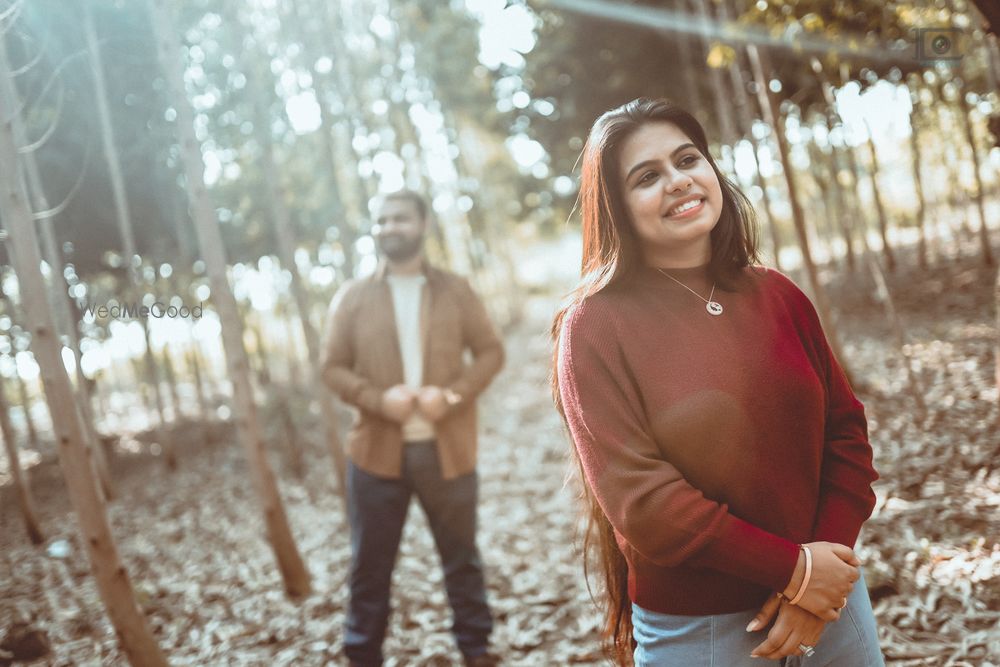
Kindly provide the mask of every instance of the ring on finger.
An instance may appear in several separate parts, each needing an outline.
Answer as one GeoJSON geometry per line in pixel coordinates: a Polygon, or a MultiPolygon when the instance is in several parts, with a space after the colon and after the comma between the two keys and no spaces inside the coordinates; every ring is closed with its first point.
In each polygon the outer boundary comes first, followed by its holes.
{"type": "Polygon", "coordinates": [[[815,651],[814,652],[814,647],[803,643],[798,644],[798,649],[803,652],[804,657],[809,657],[813,655],[815,651]]]}

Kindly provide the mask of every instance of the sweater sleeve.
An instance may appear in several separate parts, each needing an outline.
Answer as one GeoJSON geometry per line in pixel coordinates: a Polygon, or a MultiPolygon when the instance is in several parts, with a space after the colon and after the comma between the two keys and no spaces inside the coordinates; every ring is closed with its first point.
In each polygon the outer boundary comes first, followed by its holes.
{"type": "Polygon", "coordinates": [[[382,417],[381,406],[382,392],[367,379],[354,371],[355,354],[353,345],[352,324],[356,319],[354,293],[357,286],[355,282],[349,280],[337,291],[330,304],[322,337],[319,363],[321,377],[330,389],[336,393],[344,402],[382,417]]]}
{"type": "Polygon", "coordinates": [[[873,466],[873,452],[868,438],[867,423],[863,406],[853,392],[844,371],[838,362],[828,342],[815,309],[807,297],[796,289],[801,298],[819,366],[818,371],[825,382],[826,406],[820,492],[812,540],[833,542],[853,547],[863,524],[870,516],[876,501],[871,485],[879,477],[873,466]]]}
{"type": "Polygon", "coordinates": [[[449,387],[461,397],[463,403],[475,399],[489,384],[503,366],[505,353],[502,343],[483,303],[465,278],[459,278],[458,289],[462,313],[461,327],[464,346],[471,351],[473,362],[465,367],[460,377],[449,387]]]}
{"type": "Polygon", "coordinates": [[[798,559],[798,545],[730,514],[727,505],[706,498],[663,456],[652,437],[641,408],[642,402],[624,362],[608,313],[586,312],[587,303],[568,314],[560,335],[557,371],[559,390],[568,428],[581,460],[586,481],[613,527],[641,556],[659,565],[673,567],[682,564],[719,570],[780,591],[788,585],[798,559]]]}

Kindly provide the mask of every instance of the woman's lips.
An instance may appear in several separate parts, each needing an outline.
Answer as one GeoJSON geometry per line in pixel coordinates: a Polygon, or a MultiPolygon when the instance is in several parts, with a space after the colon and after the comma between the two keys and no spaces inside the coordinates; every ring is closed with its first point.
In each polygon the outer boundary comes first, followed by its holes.
{"type": "Polygon", "coordinates": [[[683,219],[697,214],[704,208],[705,200],[701,199],[697,205],[680,213],[665,216],[666,218],[673,219],[683,219]]]}

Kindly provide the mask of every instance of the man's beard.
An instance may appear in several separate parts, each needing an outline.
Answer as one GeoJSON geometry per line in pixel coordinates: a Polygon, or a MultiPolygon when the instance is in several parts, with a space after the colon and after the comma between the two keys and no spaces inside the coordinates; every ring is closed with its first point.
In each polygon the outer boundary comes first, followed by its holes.
{"type": "Polygon", "coordinates": [[[402,262],[413,258],[421,249],[423,241],[422,235],[412,237],[403,235],[393,234],[395,235],[383,236],[378,238],[377,243],[379,250],[390,260],[396,262],[402,262]]]}

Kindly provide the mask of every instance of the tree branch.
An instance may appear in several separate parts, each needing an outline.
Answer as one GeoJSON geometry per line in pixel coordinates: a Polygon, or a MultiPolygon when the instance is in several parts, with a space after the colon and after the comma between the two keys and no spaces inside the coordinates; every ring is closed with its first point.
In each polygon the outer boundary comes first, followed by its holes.
{"type": "Polygon", "coordinates": [[[35,221],[57,216],[66,209],[79,190],[84,180],[85,175],[89,166],[93,143],[93,133],[91,133],[86,144],[86,150],[83,163],[76,181],[62,202],[56,206],[43,211],[33,212],[32,217],[35,221]]]}

